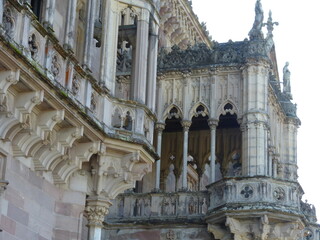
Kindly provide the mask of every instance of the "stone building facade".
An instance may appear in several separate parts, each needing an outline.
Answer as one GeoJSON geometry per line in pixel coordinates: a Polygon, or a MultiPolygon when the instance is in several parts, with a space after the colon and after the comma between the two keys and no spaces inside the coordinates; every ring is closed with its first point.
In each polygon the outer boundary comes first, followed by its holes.
{"type": "Polygon", "coordinates": [[[211,40],[205,28],[193,13],[191,1],[183,0],[0,0],[0,240],[33,239],[38,240],[168,239],[263,239],[281,240],[320,239],[314,206],[301,201],[303,191],[297,180],[296,137],[300,122],[296,114],[296,106],[291,102],[290,73],[287,63],[284,69],[283,89],[279,77],[272,32],[274,23],[271,16],[265,22],[260,0],[255,5],[256,16],[248,39],[241,42],[218,43],[211,40]],[[265,25],[267,30],[265,37],[262,30],[265,25]]]}

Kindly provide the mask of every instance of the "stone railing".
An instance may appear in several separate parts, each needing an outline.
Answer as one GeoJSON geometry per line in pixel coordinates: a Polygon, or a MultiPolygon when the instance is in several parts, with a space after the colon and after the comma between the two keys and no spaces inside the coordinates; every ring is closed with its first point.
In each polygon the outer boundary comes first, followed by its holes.
{"type": "Polygon", "coordinates": [[[233,208],[234,205],[240,206],[241,208],[246,207],[263,208],[261,209],[270,208],[280,208],[285,210],[298,212],[300,209],[300,202],[301,190],[298,184],[293,182],[283,181],[267,178],[250,178],[234,178],[221,181],[212,184],[207,187],[211,195],[209,211],[214,211],[221,208],[228,207],[233,208]]]}
{"type": "Polygon", "coordinates": [[[144,221],[153,221],[168,219],[185,219],[194,220],[201,219],[207,212],[209,204],[209,196],[207,191],[203,191],[201,192],[186,192],[164,193],[126,193],[118,196],[114,202],[106,219],[106,223],[119,222],[144,221]]]}

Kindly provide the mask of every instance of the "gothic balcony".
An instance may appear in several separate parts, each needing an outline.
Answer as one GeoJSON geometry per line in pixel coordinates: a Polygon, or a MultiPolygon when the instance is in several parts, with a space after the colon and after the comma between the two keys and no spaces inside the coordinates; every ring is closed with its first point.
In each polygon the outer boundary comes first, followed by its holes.
{"type": "MultiPolygon", "coordinates": [[[[126,73],[131,71],[131,57],[128,59],[126,54],[122,54],[122,59],[117,67],[126,74],[115,84],[117,89],[115,94],[111,94],[104,84],[100,82],[98,68],[88,68],[81,64],[81,58],[68,47],[61,40],[62,35],[53,31],[40,20],[35,15],[27,2],[20,1],[8,0],[3,7],[4,21],[0,23],[1,27],[0,36],[3,45],[2,52],[6,54],[14,54],[17,59],[21,60],[22,76],[24,71],[34,74],[34,80],[30,84],[39,81],[45,82],[56,93],[59,98],[65,102],[91,123],[97,129],[101,129],[109,136],[132,142],[137,142],[143,144],[152,149],[154,114],[144,105],[131,101],[130,90],[130,76],[126,73]],[[22,31],[22,35],[16,33],[22,31]]],[[[100,33],[97,29],[96,34],[100,33]]]]}
{"type": "Polygon", "coordinates": [[[302,188],[295,182],[284,181],[265,177],[250,177],[242,178],[238,177],[236,178],[225,179],[214,183],[207,187],[210,193],[210,205],[208,209],[208,214],[214,218],[223,212],[230,211],[271,211],[276,210],[290,214],[301,214],[300,209],[300,199],[302,195],[302,188]]]}
{"type": "Polygon", "coordinates": [[[109,225],[118,223],[127,224],[135,222],[143,223],[174,222],[180,221],[183,222],[196,222],[201,221],[207,212],[207,210],[209,203],[209,197],[208,192],[204,191],[199,192],[185,192],[163,193],[126,193],[118,196],[114,201],[109,213],[105,221],[109,225]]]}

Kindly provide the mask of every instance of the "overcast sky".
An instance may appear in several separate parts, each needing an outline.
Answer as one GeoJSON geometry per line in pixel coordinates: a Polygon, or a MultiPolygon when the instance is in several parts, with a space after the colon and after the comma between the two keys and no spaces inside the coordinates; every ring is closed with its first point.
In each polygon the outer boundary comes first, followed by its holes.
{"type": "MultiPolygon", "coordinates": [[[[279,22],[279,26],[275,26],[274,37],[280,78],[282,79],[282,69],[286,61],[290,62],[289,68],[291,72],[291,86],[293,97],[293,102],[298,104],[298,115],[302,122],[302,124],[298,131],[298,151],[299,181],[305,192],[303,199],[307,199],[309,203],[313,204],[317,207],[318,222],[320,219],[320,114],[320,107],[318,105],[320,102],[320,81],[318,72],[320,69],[320,26],[319,2],[315,0],[294,1],[290,0],[261,0],[264,11],[264,18],[266,23],[270,8],[273,14],[273,21],[279,22]]],[[[239,41],[247,38],[254,21],[254,9],[256,0],[193,0],[193,10],[198,16],[200,20],[207,23],[207,27],[213,39],[219,42],[225,42],[231,39],[234,41],[239,41]]]]}

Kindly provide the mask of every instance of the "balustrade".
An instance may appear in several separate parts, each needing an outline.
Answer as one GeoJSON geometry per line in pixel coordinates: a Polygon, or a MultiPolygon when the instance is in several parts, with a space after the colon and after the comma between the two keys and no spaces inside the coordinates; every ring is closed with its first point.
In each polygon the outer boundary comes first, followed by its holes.
{"type": "Polygon", "coordinates": [[[207,212],[209,204],[209,194],[205,191],[200,192],[187,192],[165,193],[126,193],[121,195],[114,201],[107,218],[107,222],[129,221],[133,221],[140,220],[140,221],[149,220],[180,218],[195,218],[195,219],[203,217],[207,212]]]}
{"type": "Polygon", "coordinates": [[[252,205],[268,207],[285,207],[288,211],[289,209],[297,211],[300,207],[300,203],[301,191],[297,184],[293,182],[274,180],[269,179],[271,178],[233,178],[227,180],[214,183],[208,186],[211,197],[209,210],[212,211],[223,206],[230,206],[234,204],[252,205]]]}

